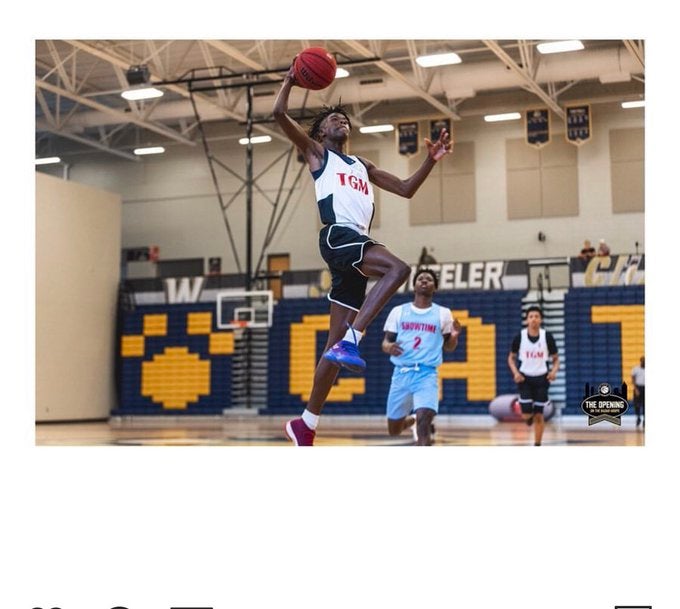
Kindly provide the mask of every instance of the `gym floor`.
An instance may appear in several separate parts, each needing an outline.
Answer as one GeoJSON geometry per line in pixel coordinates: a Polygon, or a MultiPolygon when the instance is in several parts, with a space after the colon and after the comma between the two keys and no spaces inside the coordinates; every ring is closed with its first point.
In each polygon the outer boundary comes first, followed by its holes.
{"type": "MultiPolygon", "coordinates": [[[[35,444],[41,446],[293,446],[285,436],[284,427],[287,417],[277,417],[240,414],[230,414],[223,417],[144,417],[114,418],[108,421],[38,423],[36,427],[35,444]]],[[[533,429],[521,422],[500,422],[489,416],[461,416],[443,415],[435,419],[436,429],[435,446],[531,446],[533,442],[533,429]]],[[[644,430],[642,426],[635,428],[635,416],[624,416],[620,427],[607,422],[602,422],[589,427],[585,415],[555,417],[546,423],[542,446],[644,446],[644,430]]],[[[339,416],[327,415],[322,417],[315,442],[315,446],[414,446],[411,430],[404,431],[401,436],[391,437],[387,434],[385,419],[380,416],[339,416]]]]}

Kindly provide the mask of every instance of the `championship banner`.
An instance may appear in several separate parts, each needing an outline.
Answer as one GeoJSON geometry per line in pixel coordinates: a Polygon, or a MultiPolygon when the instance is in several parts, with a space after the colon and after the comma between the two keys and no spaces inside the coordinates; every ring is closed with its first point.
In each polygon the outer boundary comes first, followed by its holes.
{"type": "Polygon", "coordinates": [[[412,155],[417,153],[418,149],[418,142],[419,138],[418,134],[419,130],[418,122],[410,122],[406,123],[398,123],[398,144],[399,154],[406,155],[412,155]]]}
{"type": "Polygon", "coordinates": [[[565,107],[566,115],[566,138],[568,142],[576,145],[580,145],[589,140],[592,134],[591,115],[590,105],[584,105],[565,107]]]}
{"type": "Polygon", "coordinates": [[[438,119],[430,121],[430,140],[434,143],[438,138],[441,130],[445,128],[451,135],[451,123],[450,119],[438,119]]]}
{"type": "Polygon", "coordinates": [[[550,142],[550,114],[548,109],[534,109],[529,110],[525,113],[526,129],[526,140],[529,145],[540,148],[550,142]]]}

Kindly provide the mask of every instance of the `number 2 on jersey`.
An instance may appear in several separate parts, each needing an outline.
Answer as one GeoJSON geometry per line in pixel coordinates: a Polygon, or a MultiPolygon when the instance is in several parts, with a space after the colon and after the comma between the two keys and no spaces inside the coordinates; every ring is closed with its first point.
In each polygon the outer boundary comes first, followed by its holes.
{"type": "Polygon", "coordinates": [[[414,349],[418,349],[421,342],[422,342],[422,338],[420,336],[416,336],[414,340],[414,349]]]}

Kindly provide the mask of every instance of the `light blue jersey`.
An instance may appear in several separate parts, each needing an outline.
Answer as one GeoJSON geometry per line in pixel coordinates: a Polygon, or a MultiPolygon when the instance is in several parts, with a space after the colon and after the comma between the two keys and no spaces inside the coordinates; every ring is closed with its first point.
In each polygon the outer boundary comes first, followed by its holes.
{"type": "Polygon", "coordinates": [[[451,334],[453,327],[452,319],[450,310],[433,303],[428,309],[418,309],[411,303],[406,303],[392,309],[385,324],[384,331],[397,334],[396,340],[404,351],[400,356],[391,356],[390,360],[396,367],[411,367],[417,364],[436,368],[442,363],[444,334],[451,334]]]}
{"type": "Polygon", "coordinates": [[[392,308],[385,323],[384,331],[396,334],[396,340],[404,351],[400,356],[391,356],[391,361],[395,366],[387,399],[386,412],[388,418],[396,420],[406,417],[410,412],[425,408],[438,412],[438,391],[437,368],[443,361],[443,347],[444,335],[453,332],[453,322],[450,310],[435,304],[426,309],[416,308],[412,302],[392,308]]]}

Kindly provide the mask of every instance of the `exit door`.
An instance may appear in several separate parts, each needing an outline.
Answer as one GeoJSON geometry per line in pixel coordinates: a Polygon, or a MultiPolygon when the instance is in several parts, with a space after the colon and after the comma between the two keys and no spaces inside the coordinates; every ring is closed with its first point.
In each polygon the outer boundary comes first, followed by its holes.
{"type": "Polygon", "coordinates": [[[267,257],[267,274],[271,276],[268,280],[268,287],[273,293],[273,297],[275,300],[279,300],[283,298],[282,282],[282,278],[271,278],[272,275],[290,270],[290,254],[269,254],[267,257]]]}

